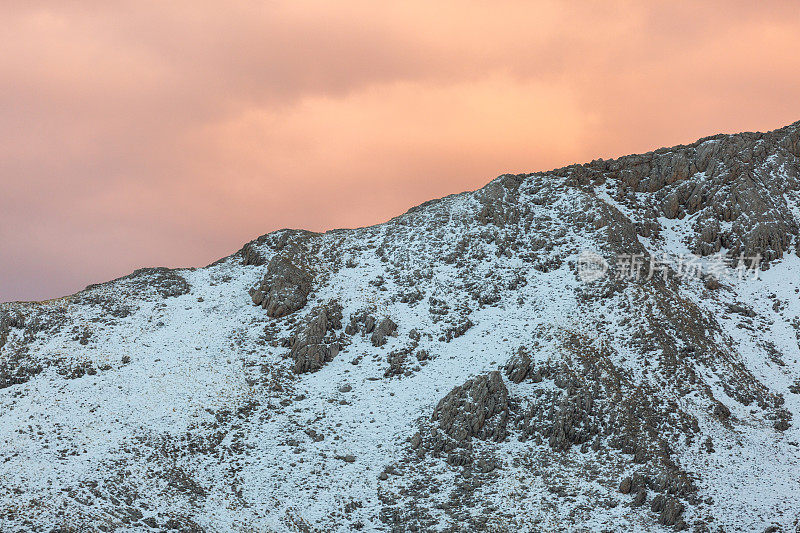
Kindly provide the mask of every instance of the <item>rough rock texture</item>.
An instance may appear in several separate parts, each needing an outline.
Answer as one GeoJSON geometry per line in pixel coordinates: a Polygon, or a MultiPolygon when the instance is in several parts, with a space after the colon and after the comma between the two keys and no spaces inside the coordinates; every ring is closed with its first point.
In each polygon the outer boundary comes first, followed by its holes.
{"type": "Polygon", "coordinates": [[[785,128],[766,133],[745,133],[710,137],[685,146],[661,149],[645,154],[628,156],[608,161],[598,160],[586,165],[576,165],[553,171],[554,175],[565,176],[580,185],[604,181],[613,184],[613,197],[626,206],[649,214],[639,223],[641,227],[657,227],[655,215],[677,220],[691,215],[695,221],[691,247],[698,254],[709,255],[725,247],[731,257],[760,255],[766,262],[781,257],[798,235],[798,224],[787,201],[787,194],[798,191],[800,175],[797,162],[800,133],[796,123],[785,128]]]}
{"type": "Polygon", "coordinates": [[[247,243],[240,252],[242,259],[241,265],[252,266],[261,266],[266,264],[266,259],[257,249],[252,243],[247,243]]]}
{"type": "Polygon", "coordinates": [[[326,305],[317,307],[312,310],[299,327],[292,342],[292,347],[290,355],[294,362],[293,371],[298,374],[317,371],[326,363],[332,360],[339,353],[340,345],[336,340],[329,337],[328,333],[341,328],[342,314],[340,305],[334,301],[326,305]]]}
{"type": "Polygon", "coordinates": [[[351,315],[348,324],[345,328],[346,335],[355,335],[360,333],[362,335],[370,335],[370,341],[373,346],[378,347],[384,346],[390,336],[395,336],[398,326],[391,318],[387,317],[380,319],[375,318],[373,309],[364,309],[351,315]]]}
{"type": "Polygon", "coordinates": [[[288,259],[278,254],[268,263],[267,272],[259,286],[250,290],[250,295],[254,304],[259,305],[267,311],[267,315],[274,318],[282,317],[292,313],[304,307],[312,286],[313,277],[311,273],[295,265],[288,259]]]}
{"type": "Polygon", "coordinates": [[[509,359],[505,366],[505,372],[508,379],[514,383],[521,383],[533,370],[533,366],[531,358],[523,348],[520,348],[517,353],[509,359]]]}
{"type": "Polygon", "coordinates": [[[684,511],[684,505],[671,496],[658,495],[653,500],[651,504],[651,510],[659,514],[658,519],[659,523],[666,526],[677,526],[676,529],[679,530],[686,529],[681,517],[684,511]]]}
{"type": "Polygon", "coordinates": [[[433,412],[432,419],[444,433],[459,442],[474,438],[499,442],[505,439],[509,413],[508,391],[498,370],[469,380],[462,385],[455,388],[440,401],[433,412]]]}
{"type": "Polygon", "coordinates": [[[387,337],[394,334],[397,329],[397,325],[394,321],[387,317],[385,317],[375,325],[370,339],[373,346],[380,347],[387,343],[387,337]]]}

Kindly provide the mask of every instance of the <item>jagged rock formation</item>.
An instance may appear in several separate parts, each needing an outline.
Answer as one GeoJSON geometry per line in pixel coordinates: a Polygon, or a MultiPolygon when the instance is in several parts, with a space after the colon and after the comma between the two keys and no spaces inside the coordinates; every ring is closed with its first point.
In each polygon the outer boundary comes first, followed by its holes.
{"type": "Polygon", "coordinates": [[[311,289],[313,277],[310,273],[296,266],[287,258],[277,255],[269,263],[266,274],[258,287],[250,290],[250,295],[255,305],[260,305],[267,311],[267,315],[273,318],[279,318],[292,313],[304,307],[311,289]]]}
{"type": "Polygon", "coordinates": [[[508,379],[514,383],[521,383],[533,370],[533,364],[531,358],[523,348],[520,348],[517,353],[509,359],[505,366],[505,372],[508,379]]]}
{"type": "Polygon", "coordinates": [[[146,269],[59,300],[0,304],[0,524],[13,531],[91,530],[292,531],[673,531],[794,531],[799,515],[800,417],[800,122],[772,132],[719,135],[684,146],[532,174],[502,175],[482,189],[427,202],[379,226],[323,233],[285,229],[257,238],[229,257],[199,269],[146,269]],[[760,257],[759,279],[737,267],[738,255],[760,257]],[[597,276],[586,277],[587,261],[597,276]]]}
{"type": "Polygon", "coordinates": [[[493,371],[488,374],[479,376],[454,389],[440,401],[433,412],[432,419],[445,434],[459,442],[474,438],[499,442],[505,438],[508,415],[508,392],[498,371],[493,371]]]}
{"type": "Polygon", "coordinates": [[[370,341],[374,347],[380,347],[386,344],[388,337],[394,335],[397,329],[397,325],[390,317],[385,317],[379,320],[367,309],[351,315],[348,325],[345,329],[345,333],[349,335],[354,335],[360,333],[363,335],[370,335],[370,341]]]}
{"type": "Polygon", "coordinates": [[[301,325],[294,338],[290,355],[294,361],[293,371],[298,374],[317,371],[326,363],[332,360],[338,354],[340,347],[335,339],[326,338],[328,333],[341,328],[342,314],[340,305],[334,301],[326,305],[317,307],[310,312],[301,325]]]}
{"type": "Polygon", "coordinates": [[[770,133],[747,133],[710,137],[691,144],[607,161],[599,160],[588,164],[556,170],[552,174],[565,177],[580,185],[608,183],[616,201],[644,215],[637,222],[642,234],[657,228],[657,216],[673,219],[694,218],[691,249],[701,255],[709,255],[724,248],[732,257],[761,255],[766,262],[779,258],[798,237],[798,224],[787,202],[786,193],[796,193],[800,185],[796,159],[800,154],[800,134],[796,124],[770,133]]]}
{"type": "Polygon", "coordinates": [[[387,343],[387,337],[395,333],[397,326],[389,317],[383,319],[375,325],[370,339],[373,346],[380,347],[387,343]]]}

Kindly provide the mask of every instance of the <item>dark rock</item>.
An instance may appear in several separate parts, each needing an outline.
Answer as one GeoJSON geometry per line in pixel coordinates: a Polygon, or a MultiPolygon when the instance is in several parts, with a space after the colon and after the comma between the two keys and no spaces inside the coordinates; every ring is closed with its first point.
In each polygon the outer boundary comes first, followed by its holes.
{"type": "Polygon", "coordinates": [[[406,370],[405,365],[406,359],[411,350],[407,348],[405,349],[397,350],[393,351],[388,355],[387,360],[389,364],[389,368],[384,372],[384,377],[398,376],[404,374],[406,370]]]}
{"type": "Polygon", "coordinates": [[[651,510],[659,515],[658,520],[659,523],[666,526],[675,526],[680,520],[685,508],[683,504],[671,496],[659,494],[655,497],[651,503],[651,510]]]}
{"type": "Polygon", "coordinates": [[[260,266],[266,264],[266,259],[253,245],[253,243],[246,243],[239,253],[242,257],[241,265],[260,266]]]}
{"type": "Polygon", "coordinates": [[[308,272],[296,266],[288,259],[278,255],[269,262],[266,275],[258,287],[250,289],[250,295],[254,303],[263,307],[271,318],[280,318],[301,309],[307,302],[307,298],[312,286],[313,276],[308,272]]]}
{"type": "Polygon", "coordinates": [[[713,413],[715,417],[722,421],[726,421],[730,418],[731,414],[730,410],[723,404],[717,401],[714,406],[713,413]]]}
{"type": "Polygon", "coordinates": [[[190,293],[190,287],[188,282],[178,272],[178,270],[161,267],[155,268],[145,268],[136,270],[131,274],[114,281],[118,282],[122,281],[129,285],[132,291],[140,293],[154,289],[164,298],[174,297],[190,293]]]}
{"type": "Polygon", "coordinates": [[[317,371],[326,363],[332,360],[338,353],[340,349],[339,343],[334,339],[329,337],[328,333],[341,327],[341,306],[335,302],[331,302],[327,305],[314,308],[299,326],[293,338],[290,356],[294,361],[293,371],[298,374],[317,371]]]}
{"type": "Polygon", "coordinates": [[[447,435],[459,442],[475,437],[484,440],[499,442],[506,438],[509,413],[508,392],[499,371],[494,371],[474,378],[455,388],[439,402],[434,411],[432,418],[447,435]]]}
{"type": "Polygon", "coordinates": [[[532,362],[530,357],[524,349],[520,348],[517,353],[509,359],[505,366],[505,373],[509,380],[514,383],[521,383],[529,374],[533,368],[532,362]]]}
{"type": "Polygon", "coordinates": [[[390,318],[383,318],[374,328],[371,338],[372,345],[378,347],[383,346],[387,341],[387,337],[395,333],[397,326],[390,318]]]}

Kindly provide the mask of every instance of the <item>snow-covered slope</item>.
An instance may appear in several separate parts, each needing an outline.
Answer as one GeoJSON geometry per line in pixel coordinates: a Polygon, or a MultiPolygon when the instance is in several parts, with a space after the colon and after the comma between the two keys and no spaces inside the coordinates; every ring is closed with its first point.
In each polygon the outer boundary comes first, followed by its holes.
{"type": "Polygon", "coordinates": [[[33,303],[6,303],[0,309],[0,519],[3,531],[354,531],[611,531],[634,530],[761,531],[773,525],[794,532],[800,516],[800,362],[800,258],[797,253],[800,212],[800,122],[772,133],[717,136],[684,146],[536,174],[501,176],[480,190],[429,202],[379,226],[318,234],[287,229],[260,237],[233,255],[202,269],[145,269],[63,299],[33,303]],[[759,277],[722,258],[760,257],[759,277]],[[585,276],[586,257],[608,270],[594,280],[585,276]],[[639,277],[622,275],[634,264],[642,269],[639,277]]]}

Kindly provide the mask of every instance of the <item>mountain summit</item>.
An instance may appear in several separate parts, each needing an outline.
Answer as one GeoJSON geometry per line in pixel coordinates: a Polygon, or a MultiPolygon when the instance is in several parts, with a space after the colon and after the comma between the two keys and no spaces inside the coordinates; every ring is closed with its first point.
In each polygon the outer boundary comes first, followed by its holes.
{"type": "Polygon", "coordinates": [[[714,136],[683,146],[531,174],[501,176],[479,190],[430,201],[378,226],[321,233],[282,229],[248,243],[238,252],[202,269],[144,269],[62,299],[32,303],[5,303],[0,308],[0,523],[8,531],[674,531],[795,531],[800,517],[800,255],[800,122],[772,132],[714,136]]]}

